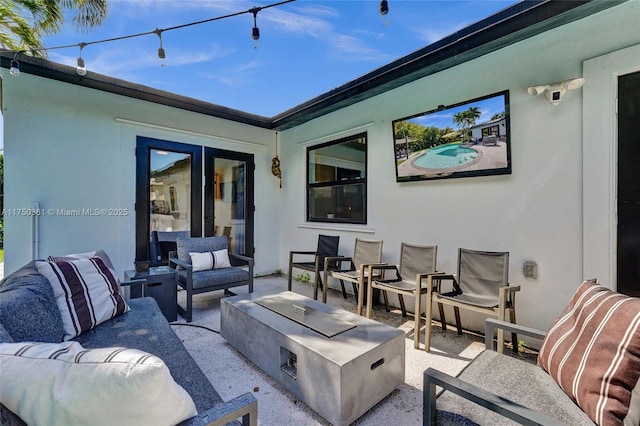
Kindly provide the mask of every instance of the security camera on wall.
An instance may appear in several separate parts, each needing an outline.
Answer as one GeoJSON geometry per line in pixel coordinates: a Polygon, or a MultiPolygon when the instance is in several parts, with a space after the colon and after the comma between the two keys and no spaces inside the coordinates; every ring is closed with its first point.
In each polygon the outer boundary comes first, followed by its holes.
{"type": "Polygon", "coordinates": [[[585,79],[583,78],[576,78],[559,83],[555,83],[550,85],[543,85],[528,87],[527,92],[532,96],[537,96],[544,93],[546,97],[553,106],[557,106],[563,98],[568,90],[574,90],[583,86],[585,79]]]}

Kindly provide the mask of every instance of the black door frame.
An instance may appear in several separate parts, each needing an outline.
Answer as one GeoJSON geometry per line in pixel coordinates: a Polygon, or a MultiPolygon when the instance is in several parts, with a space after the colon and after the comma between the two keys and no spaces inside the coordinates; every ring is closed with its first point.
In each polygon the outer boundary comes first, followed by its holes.
{"type": "Polygon", "coordinates": [[[219,158],[231,160],[244,161],[247,167],[245,179],[246,191],[245,222],[245,253],[240,253],[246,256],[253,257],[255,252],[254,241],[254,219],[255,215],[254,192],[254,174],[255,166],[253,154],[244,153],[214,148],[205,147],[204,157],[205,171],[204,222],[204,236],[214,236],[215,217],[214,213],[215,193],[214,189],[215,185],[215,159],[219,158]]]}
{"type": "Polygon", "coordinates": [[[191,218],[190,228],[191,236],[201,236],[202,232],[202,147],[200,146],[138,136],[136,147],[136,199],[135,203],[136,219],[136,260],[150,260],[150,242],[149,238],[150,220],[150,150],[162,150],[187,154],[191,155],[191,218]]]}
{"type": "Polygon", "coordinates": [[[617,148],[617,198],[616,273],[617,291],[633,296],[640,296],[640,286],[637,281],[640,276],[640,218],[640,191],[638,191],[637,182],[640,176],[637,165],[640,158],[640,147],[637,142],[640,128],[637,118],[637,112],[640,105],[639,97],[640,91],[640,70],[618,76],[617,113],[617,133],[618,137],[617,148]]]}

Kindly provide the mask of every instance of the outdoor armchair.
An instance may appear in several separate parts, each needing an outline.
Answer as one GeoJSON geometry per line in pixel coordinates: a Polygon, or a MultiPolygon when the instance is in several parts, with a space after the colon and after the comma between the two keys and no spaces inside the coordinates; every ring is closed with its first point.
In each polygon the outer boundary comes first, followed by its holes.
{"type": "Polygon", "coordinates": [[[352,257],[326,257],[325,260],[323,289],[323,302],[326,304],[328,284],[328,279],[331,277],[338,279],[342,285],[343,294],[345,294],[344,281],[352,282],[354,294],[358,301],[357,313],[361,316],[364,300],[364,296],[363,291],[358,291],[366,288],[368,279],[373,278],[381,278],[378,274],[372,277],[368,276],[368,265],[381,265],[382,249],[383,240],[367,240],[356,238],[355,240],[354,253],[352,257]],[[339,264],[341,269],[332,269],[333,264],[339,264]],[[343,267],[347,264],[347,268],[343,267]]]}
{"type": "Polygon", "coordinates": [[[415,305],[414,316],[415,320],[414,337],[414,348],[419,348],[420,315],[422,311],[421,296],[426,294],[428,277],[436,272],[437,246],[428,246],[411,244],[403,242],[401,244],[400,265],[369,265],[368,277],[385,276],[384,271],[395,271],[395,277],[390,279],[369,280],[367,296],[367,307],[366,314],[367,318],[371,318],[372,308],[372,297],[373,289],[378,287],[382,292],[386,308],[389,312],[387,291],[396,293],[399,299],[402,315],[406,318],[406,310],[403,296],[410,296],[415,298],[415,305]]]}
{"type": "MultiPolygon", "coordinates": [[[[334,257],[338,256],[339,236],[335,236],[319,235],[317,247],[316,251],[290,251],[289,264],[288,287],[289,292],[292,288],[292,273],[294,268],[306,270],[314,273],[314,299],[318,300],[318,288],[323,285],[320,272],[324,267],[324,261],[325,257],[334,257]],[[299,256],[314,257],[314,261],[294,262],[294,256],[299,256]]],[[[335,267],[335,263],[329,267],[335,267]]]]}
{"type": "Polygon", "coordinates": [[[236,254],[228,253],[228,241],[226,235],[217,237],[195,238],[177,238],[177,252],[170,253],[169,260],[169,266],[177,269],[176,278],[176,284],[186,290],[186,304],[185,309],[178,303],[178,311],[188,322],[192,322],[192,301],[193,295],[218,290],[225,290],[225,294],[233,294],[229,288],[247,285],[249,293],[253,293],[253,274],[254,260],[249,257],[236,254]],[[194,271],[192,257],[193,253],[208,253],[214,260],[209,269],[194,271]],[[228,263],[224,262],[226,256],[228,256],[228,263]]]}
{"type": "MultiPolygon", "coordinates": [[[[459,309],[467,309],[496,317],[501,320],[505,320],[505,311],[509,310],[511,323],[516,323],[515,308],[515,292],[520,290],[520,285],[509,285],[508,279],[509,259],[509,252],[498,252],[478,251],[460,248],[458,252],[458,264],[457,275],[444,275],[430,276],[427,288],[427,295],[425,339],[425,350],[430,352],[431,317],[432,303],[436,301],[439,305],[451,305],[454,309],[457,330],[458,334],[462,334],[462,330],[459,309]],[[446,292],[441,289],[442,281],[452,281],[453,290],[446,292]]],[[[503,353],[504,329],[499,329],[498,334],[498,352],[503,353]]],[[[440,309],[442,328],[446,331],[444,309],[440,309]]],[[[513,350],[517,350],[517,333],[512,333],[513,350]]]]}

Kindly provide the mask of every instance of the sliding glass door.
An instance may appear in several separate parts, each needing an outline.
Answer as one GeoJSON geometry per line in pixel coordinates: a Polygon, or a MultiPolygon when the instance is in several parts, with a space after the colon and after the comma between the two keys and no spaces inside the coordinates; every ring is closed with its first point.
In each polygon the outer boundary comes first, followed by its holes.
{"type": "Polygon", "coordinates": [[[211,148],[205,148],[205,207],[204,228],[206,236],[223,235],[229,239],[229,252],[253,257],[254,251],[254,231],[253,227],[254,209],[253,177],[254,173],[254,164],[253,155],[211,148]]]}

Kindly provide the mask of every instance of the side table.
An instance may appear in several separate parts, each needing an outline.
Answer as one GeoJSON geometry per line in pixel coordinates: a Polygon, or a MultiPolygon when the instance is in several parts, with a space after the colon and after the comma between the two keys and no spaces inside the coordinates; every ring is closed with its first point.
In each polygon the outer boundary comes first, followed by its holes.
{"type": "Polygon", "coordinates": [[[175,277],[176,271],[168,266],[160,266],[158,267],[151,267],[147,272],[137,272],[134,270],[126,270],[124,274],[124,280],[121,284],[125,286],[140,285],[139,291],[132,291],[132,298],[145,296],[154,298],[159,306],[166,319],[170,322],[177,320],[177,289],[175,281],[175,277]]]}

